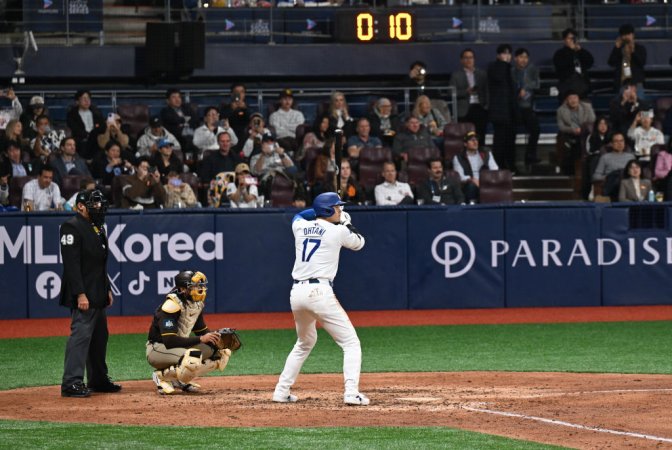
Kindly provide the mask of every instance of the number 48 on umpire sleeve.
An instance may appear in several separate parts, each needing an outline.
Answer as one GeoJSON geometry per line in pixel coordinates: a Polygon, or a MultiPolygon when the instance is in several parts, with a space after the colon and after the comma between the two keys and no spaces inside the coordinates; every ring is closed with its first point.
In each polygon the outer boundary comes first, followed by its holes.
{"type": "Polygon", "coordinates": [[[317,249],[320,247],[321,241],[320,239],[316,239],[306,238],[303,242],[302,262],[308,262],[317,249]],[[312,244],[312,248],[308,251],[309,244],[312,244]]]}

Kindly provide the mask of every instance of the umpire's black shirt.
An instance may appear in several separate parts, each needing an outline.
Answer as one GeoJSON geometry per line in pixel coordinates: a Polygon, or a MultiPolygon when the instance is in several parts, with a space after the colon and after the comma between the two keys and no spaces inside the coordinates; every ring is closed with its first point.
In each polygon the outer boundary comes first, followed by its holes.
{"type": "Polygon", "coordinates": [[[108,244],[104,229],[96,227],[84,218],[81,214],[77,214],[62,224],[60,230],[60,246],[64,269],[62,279],[60,305],[72,308],[77,308],[77,296],[83,293],[87,296],[90,308],[104,309],[108,304],[109,281],[107,275],[107,268],[108,244]]]}

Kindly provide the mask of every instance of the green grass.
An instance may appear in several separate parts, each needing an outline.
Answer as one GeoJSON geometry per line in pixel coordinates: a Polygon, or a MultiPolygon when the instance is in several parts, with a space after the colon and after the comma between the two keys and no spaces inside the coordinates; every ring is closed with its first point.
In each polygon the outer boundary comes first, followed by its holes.
{"type": "Polygon", "coordinates": [[[234,428],[222,430],[192,427],[149,427],[4,421],[0,421],[0,449],[31,448],[69,449],[74,448],[91,448],[128,450],[133,449],[205,449],[209,448],[224,449],[384,449],[388,450],[413,448],[432,449],[491,449],[495,450],[524,449],[553,449],[557,447],[447,428],[249,428],[234,428]]]}
{"type": "MultiPolygon", "coordinates": [[[[364,372],[429,371],[549,371],[671,374],[672,370],[672,322],[654,322],[441,326],[359,328],[358,333],[362,342],[364,372]]],[[[60,384],[66,337],[0,340],[0,376],[4,389],[26,386],[60,384]]],[[[243,349],[233,356],[225,374],[230,375],[278,374],[295,340],[294,330],[242,331],[243,349]]],[[[110,337],[108,349],[108,364],[111,376],[116,380],[149,379],[151,369],[144,358],[146,335],[115,335],[110,337]]],[[[341,351],[324,331],[320,330],[317,346],[304,366],[303,373],[339,373],[342,369],[341,351]]]]}

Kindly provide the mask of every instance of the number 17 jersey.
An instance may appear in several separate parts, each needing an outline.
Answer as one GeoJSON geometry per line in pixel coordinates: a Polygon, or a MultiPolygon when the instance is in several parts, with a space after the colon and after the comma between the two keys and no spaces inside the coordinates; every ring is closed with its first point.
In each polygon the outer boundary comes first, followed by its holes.
{"type": "Polygon", "coordinates": [[[337,273],[341,246],[356,251],[364,247],[365,241],[363,236],[352,232],[345,225],[334,224],[322,219],[307,220],[297,214],[294,219],[292,226],[295,240],[295,262],[292,273],[293,279],[300,281],[315,278],[322,278],[333,281],[337,273]]]}

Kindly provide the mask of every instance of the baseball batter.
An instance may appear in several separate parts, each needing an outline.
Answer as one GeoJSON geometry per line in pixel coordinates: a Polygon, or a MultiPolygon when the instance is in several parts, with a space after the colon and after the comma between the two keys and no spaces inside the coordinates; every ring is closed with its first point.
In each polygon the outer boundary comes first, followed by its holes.
{"type": "Polygon", "coordinates": [[[197,392],[200,386],[191,380],[197,377],[206,374],[216,369],[223,371],[227,364],[231,353],[229,349],[217,350],[217,344],[220,337],[219,332],[211,332],[205,323],[203,312],[207,289],[207,278],[202,272],[185,270],[178,273],[175,278],[175,286],[166,296],[165,301],[156,309],[149,331],[146,346],[146,354],[148,362],[155,370],[151,376],[160,395],[173,394],[177,388],[185,392],[197,392]],[[192,331],[197,336],[191,336],[192,331]]]}
{"type": "Polygon", "coordinates": [[[333,292],[333,280],[337,272],[341,246],[358,252],[365,244],[364,237],[351,225],[349,215],[341,210],[344,203],[336,193],[329,192],[318,195],[313,202],[313,208],[302,211],[294,217],[292,227],[295,240],[295,262],[292,274],[294,281],[290,296],[290,301],[295,321],[298,339],[287,359],[272,398],[275,402],[292,403],[299,399],[289,392],[317,340],[316,321],[320,323],[344,352],[343,370],[345,387],[344,400],[345,404],[366,406],[371,401],[358,390],[361,366],[361,347],[357,334],[349,318],[333,292]]]}

